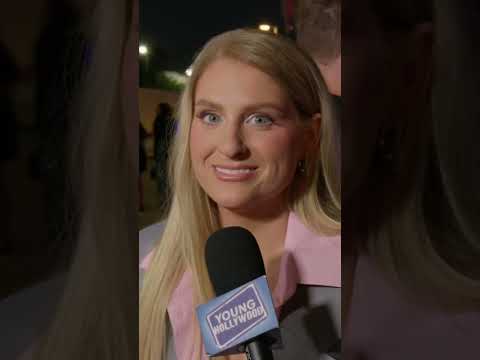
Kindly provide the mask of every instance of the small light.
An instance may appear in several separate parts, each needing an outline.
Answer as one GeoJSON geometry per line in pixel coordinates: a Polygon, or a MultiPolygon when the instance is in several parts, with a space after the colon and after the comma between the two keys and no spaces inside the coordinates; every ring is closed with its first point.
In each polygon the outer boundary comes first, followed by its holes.
{"type": "Polygon", "coordinates": [[[185,73],[189,78],[192,74],[192,69],[190,66],[185,72],[185,73]]]}
{"type": "Polygon", "coordinates": [[[148,47],[145,45],[140,45],[139,48],[139,54],[142,55],[148,55],[149,51],[148,47]]]}
{"type": "Polygon", "coordinates": [[[271,30],[271,26],[267,24],[261,24],[260,23],[259,28],[262,31],[269,32],[271,30]]]}

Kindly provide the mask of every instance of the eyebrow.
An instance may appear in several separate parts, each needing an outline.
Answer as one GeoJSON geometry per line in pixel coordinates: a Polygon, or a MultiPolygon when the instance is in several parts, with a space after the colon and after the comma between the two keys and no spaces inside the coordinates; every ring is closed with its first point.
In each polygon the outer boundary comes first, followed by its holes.
{"type": "MultiPolygon", "coordinates": [[[[261,103],[257,103],[246,106],[243,110],[247,112],[255,109],[264,108],[270,108],[279,112],[283,115],[287,113],[287,108],[283,108],[278,105],[278,104],[268,102],[265,102],[261,103]]],[[[224,107],[222,105],[212,101],[204,99],[200,99],[193,105],[198,106],[204,106],[209,107],[220,110],[224,110],[224,107]]]]}
{"type": "Polygon", "coordinates": [[[219,104],[208,100],[202,99],[201,99],[194,103],[195,107],[200,106],[210,107],[213,108],[221,110],[223,110],[223,106],[219,104]]]}

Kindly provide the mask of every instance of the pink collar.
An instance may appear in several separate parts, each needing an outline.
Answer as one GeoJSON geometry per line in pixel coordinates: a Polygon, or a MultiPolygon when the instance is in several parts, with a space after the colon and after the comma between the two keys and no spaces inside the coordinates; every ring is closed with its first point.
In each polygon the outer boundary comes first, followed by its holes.
{"type": "MultiPolygon", "coordinates": [[[[341,247],[340,236],[330,237],[322,237],[315,234],[303,225],[294,213],[290,213],[285,243],[285,251],[281,260],[278,282],[272,294],[277,313],[279,313],[282,305],[295,293],[297,284],[309,285],[341,287],[341,247]]],[[[195,357],[195,350],[190,340],[194,335],[194,322],[196,318],[194,312],[192,278],[191,273],[187,270],[172,295],[167,309],[172,327],[175,341],[175,349],[178,360],[189,360],[195,357]]],[[[147,267],[151,256],[151,252],[141,264],[142,269],[147,267]]],[[[204,353],[202,360],[208,359],[204,353]]]]}

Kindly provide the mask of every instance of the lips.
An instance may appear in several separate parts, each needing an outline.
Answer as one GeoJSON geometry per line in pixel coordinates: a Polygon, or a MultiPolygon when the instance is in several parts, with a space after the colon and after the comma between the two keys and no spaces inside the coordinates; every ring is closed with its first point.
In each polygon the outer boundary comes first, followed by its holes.
{"type": "Polygon", "coordinates": [[[231,168],[215,166],[215,170],[221,173],[225,174],[230,175],[247,174],[252,172],[256,170],[256,168],[231,168]]]}
{"type": "Polygon", "coordinates": [[[213,167],[215,171],[216,176],[221,180],[226,181],[244,181],[250,179],[255,173],[258,167],[252,166],[231,166],[215,165],[213,167]]]}

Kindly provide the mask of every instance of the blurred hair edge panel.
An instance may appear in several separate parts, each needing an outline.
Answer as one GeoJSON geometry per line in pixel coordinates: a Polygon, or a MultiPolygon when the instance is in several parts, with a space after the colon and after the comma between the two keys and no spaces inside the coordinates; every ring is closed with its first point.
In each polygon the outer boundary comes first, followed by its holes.
{"type": "Polygon", "coordinates": [[[6,131],[2,133],[2,184],[2,228],[6,236],[2,235],[2,298],[0,304],[1,334],[0,357],[7,359],[130,359],[138,357],[138,274],[137,191],[137,150],[136,125],[138,121],[138,1],[39,1],[2,4],[1,50],[2,76],[2,111],[6,131]]]}

